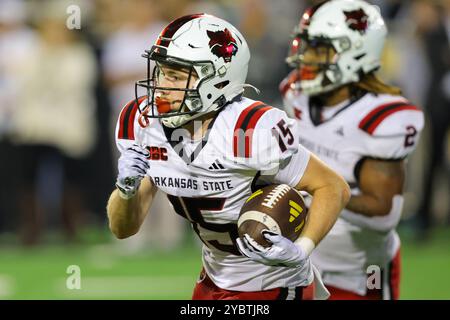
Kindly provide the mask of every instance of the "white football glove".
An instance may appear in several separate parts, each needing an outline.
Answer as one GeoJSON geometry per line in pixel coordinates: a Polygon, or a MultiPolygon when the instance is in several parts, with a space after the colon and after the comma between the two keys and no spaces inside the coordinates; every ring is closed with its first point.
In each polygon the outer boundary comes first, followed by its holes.
{"type": "Polygon", "coordinates": [[[120,196],[125,199],[129,199],[135,195],[138,188],[147,171],[150,167],[148,162],[149,152],[148,150],[138,145],[134,144],[133,146],[125,150],[121,155],[118,161],[118,175],[116,183],[116,187],[118,188],[120,196]]]}
{"type": "Polygon", "coordinates": [[[256,241],[247,234],[245,234],[243,240],[237,237],[236,241],[240,252],[252,260],[267,265],[289,267],[293,268],[302,266],[307,260],[308,254],[302,250],[302,248],[283,236],[272,232],[268,230],[263,230],[262,233],[266,240],[271,242],[272,246],[265,248],[257,243],[256,241]]]}

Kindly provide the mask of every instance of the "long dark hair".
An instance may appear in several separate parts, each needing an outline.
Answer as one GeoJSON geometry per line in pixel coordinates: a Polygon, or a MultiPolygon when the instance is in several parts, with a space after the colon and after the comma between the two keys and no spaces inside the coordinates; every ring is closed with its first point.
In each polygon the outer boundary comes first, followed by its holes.
{"type": "Polygon", "coordinates": [[[359,89],[377,94],[382,94],[401,95],[403,90],[395,86],[389,85],[385,83],[378,77],[373,72],[363,76],[359,82],[353,83],[353,86],[359,89]]]}

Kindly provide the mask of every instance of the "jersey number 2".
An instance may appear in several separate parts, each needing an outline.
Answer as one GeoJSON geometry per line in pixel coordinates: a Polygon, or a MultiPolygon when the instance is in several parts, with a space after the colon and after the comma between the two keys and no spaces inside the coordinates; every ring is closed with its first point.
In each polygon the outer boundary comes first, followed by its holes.
{"type": "Polygon", "coordinates": [[[414,139],[417,134],[417,131],[415,127],[411,125],[407,127],[406,126],[407,133],[405,139],[404,145],[405,149],[407,147],[413,146],[415,144],[415,140],[414,139]]]}

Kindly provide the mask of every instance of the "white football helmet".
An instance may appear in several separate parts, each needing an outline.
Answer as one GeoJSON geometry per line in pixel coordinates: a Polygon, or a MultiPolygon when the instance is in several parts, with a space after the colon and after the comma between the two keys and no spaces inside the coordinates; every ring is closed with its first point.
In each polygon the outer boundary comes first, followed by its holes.
{"type": "Polygon", "coordinates": [[[142,116],[148,118],[161,118],[162,123],[167,127],[176,128],[206,113],[217,110],[240,95],[244,90],[250,56],[249,48],[244,38],[238,30],[228,22],[214,16],[206,14],[194,14],[179,18],[170,23],[161,33],[151,50],[146,50],[144,56],[148,60],[147,79],[136,82],[135,91],[138,100],[138,87],[145,87],[147,96],[147,102],[145,108],[139,107],[142,116]],[[189,77],[185,88],[164,88],[158,86],[157,79],[160,65],[166,65],[190,70],[189,77]],[[184,98],[178,111],[170,112],[158,112],[158,90],[169,90],[184,91],[184,98]],[[195,73],[198,78],[193,88],[189,88],[189,84],[193,81],[191,76],[195,73]],[[151,73],[150,67],[151,61],[157,62],[151,73]]]}
{"type": "Polygon", "coordinates": [[[299,24],[295,29],[289,55],[286,60],[290,66],[299,69],[298,82],[290,84],[293,89],[298,89],[308,95],[315,95],[330,91],[345,84],[359,81],[362,75],[372,72],[380,67],[380,58],[387,33],[387,29],[378,7],[361,0],[332,0],[321,3],[306,10],[303,15],[299,24]],[[310,72],[311,63],[304,63],[304,54],[306,46],[320,46],[326,46],[334,50],[336,54],[328,54],[328,61],[316,63],[314,67],[320,71],[314,73],[310,72]]]}

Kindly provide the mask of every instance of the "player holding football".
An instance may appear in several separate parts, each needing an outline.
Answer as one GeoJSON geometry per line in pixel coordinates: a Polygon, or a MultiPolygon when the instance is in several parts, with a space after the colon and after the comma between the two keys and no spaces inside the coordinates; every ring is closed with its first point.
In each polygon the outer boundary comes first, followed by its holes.
{"type": "Polygon", "coordinates": [[[136,82],[136,91],[144,87],[146,95],[134,99],[123,108],[117,124],[116,137],[121,156],[118,162],[117,188],[111,195],[107,206],[110,228],[118,238],[125,238],[137,233],[148,212],[155,193],[160,190],[167,194],[177,213],[190,221],[195,231],[203,242],[203,272],[193,292],[193,299],[302,299],[302,288],[312,283],[321,284],[320,277],[310,262],[309,254],[331,228],[350,196],[350,190],[345,181],[299,144],[297,126],[294,120],[288,118],[285,112],[242,96],[250,55],[248,47],[242,35],[228,22],[210,15],[197,14],[182,17],[172,22],[163,30],[154,46],[143,55],[148,59],[148,79],[136,82]],[[315,196],[303,234],[295,243],[281,236],[266,233],[266,237],[274,243],[270,249],[259,250],[253,247],[249,238],[240,243],[241,253],[237,246],[237,222],[240,210],[260,177],[273,183],[284,183],[301,190],[306,190],[315,196]],[[150,62],[156,64],[151,73],[150,62]]]}
{"type": "Polygon", "coordinates": [[[380,57],[387,32],[384,22],[377,7],[360,0],[332,0],[312,7],[305,11],[299,24],[296,28],[287,62],[295,68],[280,86],[286,107],[292,110],[300,126],[299,135],[301,143],[344,177],[352,189],[352,197],[330,232],[313,253],[312,260],[319,267],[332,299],[399,299],[400,241],[395,229],[400,219],[403,202],[403,186],[405,178],[405,159],[414,150],[424,123],[422,112],[402,96],[399,89],[385,84],[378,79],[375,73],[380,66],[380,57]]]}

